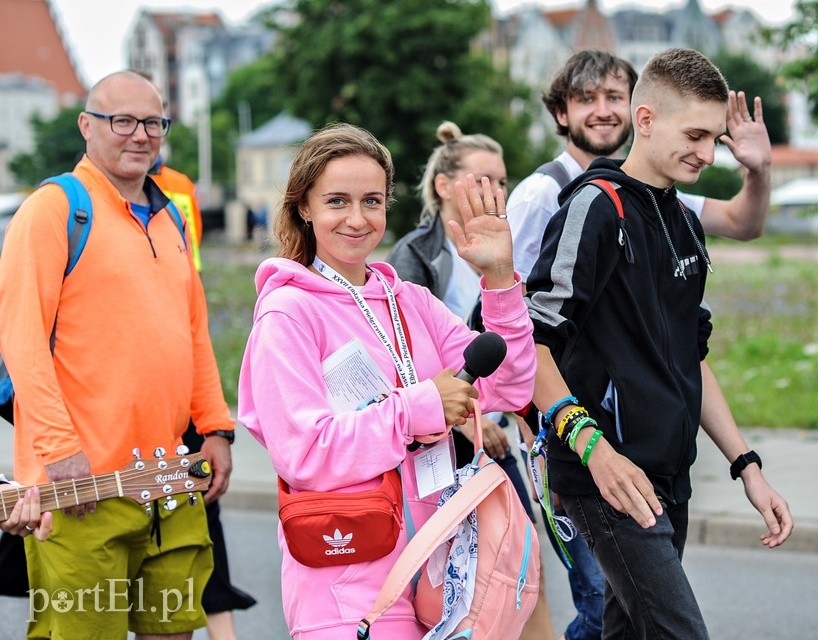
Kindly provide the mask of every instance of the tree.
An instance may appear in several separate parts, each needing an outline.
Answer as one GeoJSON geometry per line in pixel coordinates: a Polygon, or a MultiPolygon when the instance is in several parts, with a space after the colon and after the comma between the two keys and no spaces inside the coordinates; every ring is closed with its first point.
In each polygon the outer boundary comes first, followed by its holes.
{"type": "Polygon", "coordinates": [[[79,114],[82,110],[81,106],[62,108],[53,120],[45,120],[36,113],[31,119],[35,147],[32,153],[18,153],[11,160],[9,166],[16,179],[21,185],[32,187],[47,177],[72,170],[85,151],[85,143],[77,124],[79,114]]]}
{"type": "Polygon", "coordinates": [[[199,174],[198,141],[196,130],[181,123],[173,123],[167,138],[167,144],[170,151],[165,158],[170,166],[188,176],[194,181],[198,180],[199,174]]]}
{"type": "Polygon", "coordinates": [[[276,50],[233,77],[219,106],[234,119],[239,100],[250,104],[256,126],[283,109],[317,127],[338,120],[366,127],[391,150],[395,164],[397,201],[390,212],[390,227],[399,235],[416,223],[421,206],[412,194],[435,143],[435,129],[444,118],[456,122],[465,133],[485,132],[503,145],[510,174],[525,175],[537,161],[528,154],[527,136],[529,117],[512,115],[508,106],[514,97],[526,95],[527,90],[514,85],[506,73],[495,71],[487,54],[474,50],[476,37],[491,26],[490,8],[486,0],[448,0],[436,3],[419,0],[294,0],[286,15],[297,19],[273,24],[280,34],[276,50]]]}
{"type": "Polygon", "coordinates": [[[793,85],[804,89],[810,102],[812,118],[818,120],[818,50],[815,45],[818,34],[818,0],[796,0],[793,8],[795,16],[782,26],[765,29],[764,34],[767,41],[782,48],[798,47],[802,55],[782,66],[781,73],[793,85]]]}
{"type": "Polygon", "coordinates": [[[769,71],[744,54],[721,52],[713,58],[713,62],[722,72],[731,88],[744,91],[747,97],[748,104],[752,113],[752,101],[755,96],[761,97],[763,104],[763,117],[772,144],[786,144],[789,139],[786,121],[785,91],[782,85],[777,79],[775,74],[769,71]]]}
{"type": "Polygon", "coordinates": [[[234,169],[235,143],[240,133],[238,112],[243,108],[247,110],[251,119],[247,124],[252,128],[258,127],[276,115],[284,109],[277,77],[274,75],[273,66],[275,59],[275,53],[269,53],[231,73],[226,86],[221,95],[214,102],[211,109],[211,126],[213,179],[224,184],[229,184],[235,181],[234,169]]]}

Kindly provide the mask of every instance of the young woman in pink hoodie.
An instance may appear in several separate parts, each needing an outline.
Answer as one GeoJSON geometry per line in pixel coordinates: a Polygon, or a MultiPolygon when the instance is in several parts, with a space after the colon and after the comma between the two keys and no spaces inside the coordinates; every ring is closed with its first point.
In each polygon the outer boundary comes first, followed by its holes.
{"type": "MultiPolygon", "coordinates": [[[[400,467],[403,493],[408,510],[394,548],[376,560],[324,567],[307,566],[295,560],[279,524],[278,540],[282,551],[282,589],[284,613],[292,636],[295,640],[354,639],[360,619],[368,613],[389,570],[407,542],[407,519],[419,528],[435,509],[440,491],[419,498],[414,458],[422,452],[409,450],[413,440],[430,443],[447,437],[453,425],[464,423],[477,396],[484,411],[520,409],[531,400],[536,357],[520,279],[513,269],[511,239],[502,191],[493,192],[487,180],[479,186],[471,175],[456,187],[465,226],[453,229],[458,254],[482,273],[481,288],[485,328],[503,336],[509,352],[496,372],[471,384],[454,376],[464,366],[464,349],[477,335],[425,288],[399,280],[390,264],[367,261],[383,237],[393,186],[393,167],[389,151],[367,131],[348,124],[334,124],[311,135],[295,158],[275,226],[281,256],[263,261],[255,276],[258,298],[239,381],[239,419],[268,451],[275,471],[294,494],[305,491],[336,493],[360,492],[379,486],[387,472],[400,467]],[[349,399],[361,379],[375,377],[390,383],[368,403],[349,399]],[[328,366],[340,359],[344,365],[328,366]]],[[[419,640],[427,631],[415,620],[410,590],[372,627],[373,638],[419,640]]]]}

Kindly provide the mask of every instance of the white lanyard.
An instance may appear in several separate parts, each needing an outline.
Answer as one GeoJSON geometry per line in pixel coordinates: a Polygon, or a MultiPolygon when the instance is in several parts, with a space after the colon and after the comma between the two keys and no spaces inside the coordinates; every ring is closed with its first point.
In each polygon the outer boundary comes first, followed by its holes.
{"type": "Polygon", "coordinates": [[[319,273],[329,280],[338,284],[348,291],[377,336],[392,358],[399,377],[404,387],[417,383],[417,377],[400,317],[396,300],[394,293],[388,283],[377,271],[372,271],[383,287],[387,297],[393,326],[397,342],[400,349],[400,356],[397,352],[379,321],[358,289],[345,278],[316,256],[313,265],[319,273]]]}

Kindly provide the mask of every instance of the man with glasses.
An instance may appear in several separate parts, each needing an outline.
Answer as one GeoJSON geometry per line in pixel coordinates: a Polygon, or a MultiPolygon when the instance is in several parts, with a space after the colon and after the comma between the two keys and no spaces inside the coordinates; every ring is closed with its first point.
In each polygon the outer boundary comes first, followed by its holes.
{"type": "MultiPolygon", "coordinates": [[[[66,277],[68,199],[60,187],[48,184],[34,192],[22,205],[9,229],[0,265],[0,348],[15,385],[15,480],[28,485],[113,472],[127,466],[135,454],[173,456],[191,417],[205,438],[202,452],[212,465],[213,481],[204,499],[211,502],[226,491],[232,464],[229,448],[235,426],[223,397],[208,330],[205,297],[186,242],[168,211],[168,199],[147,174],[170,127],[157,89],[141,75],[127,71],[109,75],[92,88],[78,122],[87,151],[72,173],[90,193],[94,219],[84,251],[74,270],[66,277]]],[[[47,544],[25,544],[33,599],[28,638],[62,637],[82,639],[125,636],[128,628],[139,638],[187,638],[207,621],[199,600],[213,564],[203,502],[183,496],[156,498],[145,507],[126,499],[113,499],[53,513],[53,532],[47,544]]]]}

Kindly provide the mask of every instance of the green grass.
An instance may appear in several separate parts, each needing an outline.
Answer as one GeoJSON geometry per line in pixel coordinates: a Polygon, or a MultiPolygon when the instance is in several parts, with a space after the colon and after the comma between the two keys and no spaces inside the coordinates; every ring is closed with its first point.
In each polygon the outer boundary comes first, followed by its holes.
{"type": "MultiPolygon", "coordinates": [[[[759,264],[731,264],[720,261],[708,279],[707,299],[714,312],[714,328],[708,361],[719,379],[738,423],[743,426],[789,427],[818,429],[818,402],[815,395],[818,382],[818,263],[781,259],[772,247],[769,260],[759,264]]],[[[261,255],[244,260],[247,264],[227,264],[210,257],[205,246],[203,280],[208,300],[211,335],[228,404],[235,406],[239,369],[251,323],[255,296],[253,276],[261,255]]]]}
{"type": "Polygon", "coordinates": [[[709,362],[720,382],[738,423],[743,426],[764,426],[818,429],[818,403],[815,398],[818,375],[818,266],[812,262],[780,259],[774,255],[762,264],[720,264],[709,278],[706,297],[714,313],[714,333],[711,338],[709,362]]]}
{"type": "Polygon", "coordinates": [[[239,371],[246,343],[252,323],[252,314],[256,298],[253,277],[257,265],[239,264],[230,264],[207,262],[206,254],[202,279],[208,303],[209,327],[226,400],[231,407],[236,406],[239,371]]]}

